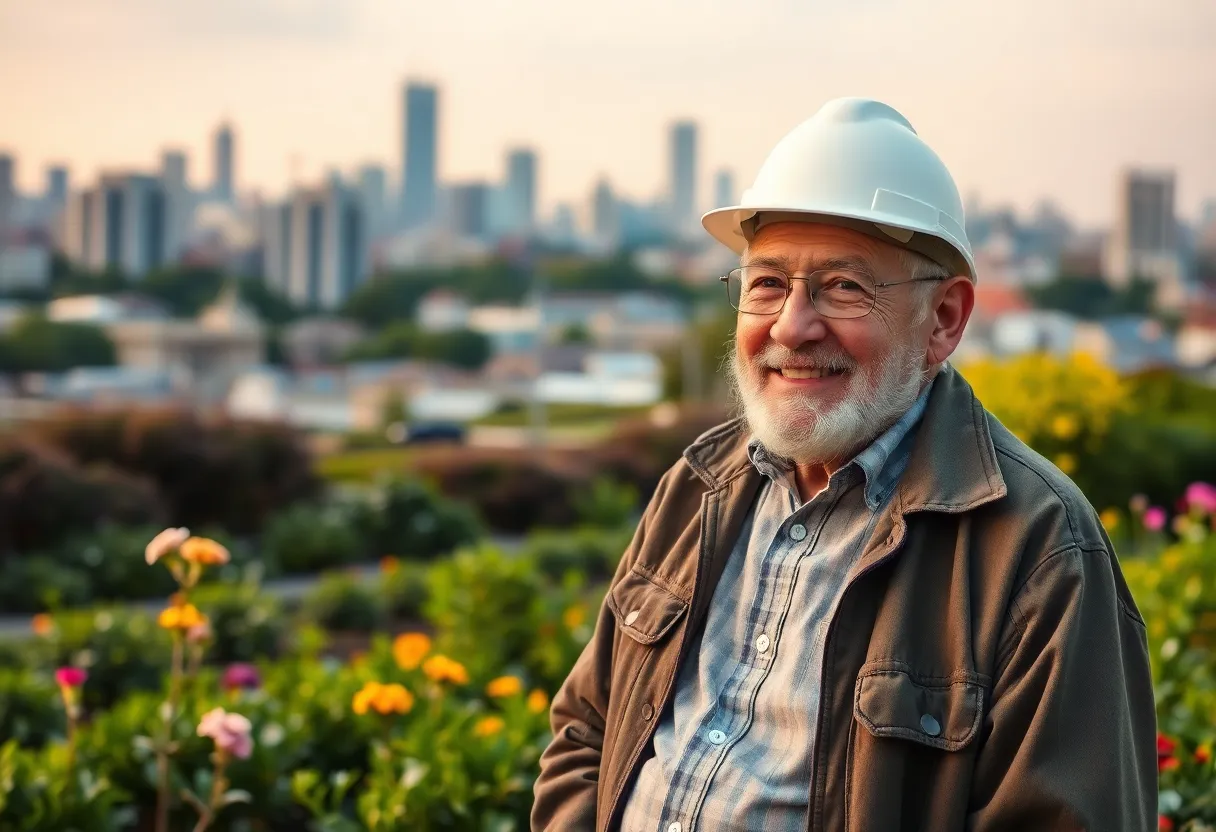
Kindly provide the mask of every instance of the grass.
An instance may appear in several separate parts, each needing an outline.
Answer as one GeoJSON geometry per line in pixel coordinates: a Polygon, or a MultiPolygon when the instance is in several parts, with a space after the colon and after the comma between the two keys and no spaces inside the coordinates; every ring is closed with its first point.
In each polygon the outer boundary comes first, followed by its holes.
{"type": "Polygon", "coordinates": [[[409,470],[412,466],[416,449],[407,447],[387,448],[350,451],[341,452],[319,457],[314,464],[318,475],[332,482],[363,482],[373,479],[381,472],[401,472],[409,470]]]}
{"type": "MultiPolygon", "coordinates": [[[[588,424],[608,421],[613,423],[622,418],[646,415],[654,405],[610,406],[591,404],[551,404],[546,407],[546,418],[548,425],[556,427],[581,427],[588,424]]],[[[472,425],[502,427],[525,427],[530,425],[531,414],[526,407],[493,413],[474,421],[472,425]]]]}

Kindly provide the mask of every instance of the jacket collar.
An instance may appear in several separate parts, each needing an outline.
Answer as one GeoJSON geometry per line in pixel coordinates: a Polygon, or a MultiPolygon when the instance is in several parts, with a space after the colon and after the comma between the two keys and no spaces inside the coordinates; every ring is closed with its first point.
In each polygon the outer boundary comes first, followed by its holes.
{"type": "MultiPolygon", "coordinates": [[[[907,468],[897,488],[893,503],[899,514],[926,510],[959,513],[1005,496],[1007,488],[999,469],[986,414],[969,385],[955,369],[948,365],[938,373],[916,437],[907,468]]],[[[684,453],[685,460],[711,490],[717,490],[748,470],[757,475],[748,455],[748,430],[740,417],[704,433],[684,453]]]]}

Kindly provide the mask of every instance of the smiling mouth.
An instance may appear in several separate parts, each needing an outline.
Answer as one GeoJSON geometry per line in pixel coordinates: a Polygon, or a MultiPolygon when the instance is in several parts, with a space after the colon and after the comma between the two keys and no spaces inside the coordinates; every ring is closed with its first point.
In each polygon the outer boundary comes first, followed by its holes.
{"type": "Polygon", "coordinates": [[[779,371],[782,376],[788,379],[795,379],[799,380],[808,379],[819,379],[842,375],[844,371],[825,368],[808,368],[780,368],[779,371]]]}

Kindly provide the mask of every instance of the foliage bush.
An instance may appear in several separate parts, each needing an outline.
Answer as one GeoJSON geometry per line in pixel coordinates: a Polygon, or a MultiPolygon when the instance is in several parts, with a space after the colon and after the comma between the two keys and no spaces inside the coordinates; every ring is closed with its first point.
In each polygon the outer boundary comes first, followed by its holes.
{"type": "Polygon", "coordinates": [[[256,584],[246,583],[233,586],[218,584],[205,584],[193,591],[192,600],[210,621],[213,639],[208,649],[209,660],[220,663],[249,662],[259,658],[275,658],[283,651],[287,634],[287,623],[280,603],[274,598],[260,591],[256,584]]]}
{"type": "Polygon", "coordinates": [[[419,480],[396,478],[384,483],[378,490],[369,506],[371,514],[364,514],[363,528],[376,556],[389,555],[408,560],[429,560],[476,541],[481,535],[481,527],[475,513],[465,504],[444,498],[419,480]]]}
{"type": "Polygon", "coordinates": [[[591,583],[605,581],[611,577],[633,534],[633,525],[619,524],[615,527],[583,526],[570,530],[539,530],[528,537],[521,552],[522,556],[533,562],[540,573],[555,582],[560,582],[570,573],[585,577],[591,583]]]}
{"type": "Polygon", "coordinates": [[[310,573],[354,563],[360,560],[365,553],[361,540],[344,512],[332,508],[307,504],[299,504],[283,510],[271,518],[262,537],[262,550],[264,558],[277,570],[287,574],[310,573]]]}
{"type": "Polygon", "coordinates": [[[14,740],[23,746],[39,747],[45,744],[54,737],[62,735],[62,711],[57,702],[56,687],[49,674],[25,668],[0,670],[0,737],[14,740]]]}
{"type": "Polygon", "coordinates": [[[377,586],[386,614],[391,621],[400,622],[416,622],[422,620],[424,607],[428,596],[427,583],[427,567],[422,564],[410,562],[402,562],[393,557],[384,561],[385,569],[377,586]]]}
{"type": "Polygon", "coordinates": [[[357,577],[341,573],[327,574],[307,593],[302,604],[301,613],[306,620],[328,630],[355,632],[371,632],[383,626],[386,620],[386,610],[384,600],[373,588],[357,577]]]}

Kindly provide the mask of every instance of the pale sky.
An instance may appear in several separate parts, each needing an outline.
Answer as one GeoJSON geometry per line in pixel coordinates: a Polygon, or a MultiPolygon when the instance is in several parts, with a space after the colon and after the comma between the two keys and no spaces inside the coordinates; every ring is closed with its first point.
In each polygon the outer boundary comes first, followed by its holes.
{"type": "Polygon", "coordinates": [[[666,187],[667,125],[681,117],[701,124],[699,201],[709,203],[712,172],[729,166],[741,190],[778,139],[829,99],[846,94],[880,98],[901,110],[950,167],[964,194],[1025,209],[1048,197],[1084,225],[1106,225],[1112,217],[1116,178],[1126,165],[1172,168],[1178,175],[1178,213],[1192,219],[1205,199],[1216,199],[1216,0],[748,0],[439,0],[0,0],[0,150],[17,154],[20,186],[41,189],[45,164],[66,160],[77,185],[107,167],[157,167],[162,147],[188,150],[191,180],[200,185],[211,177],[210,134],[225,116],[238,128],[238,184],[276,196],[294,180],[316,180],[330,167],[348,170],[367,160],[385,163],[395,183],[401,158],[401,83],[410,76],[440,83],[440,175],[445,181],[501,177],[507,147],[528,144],[540,150],[541,203],[586,202],[600,174],[631,198],[651,198],[666,187]]]}

